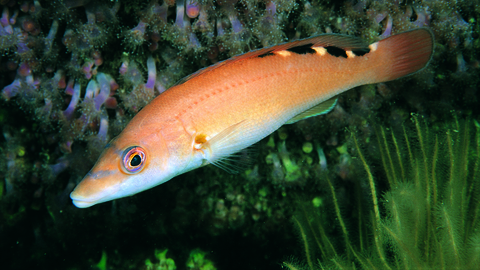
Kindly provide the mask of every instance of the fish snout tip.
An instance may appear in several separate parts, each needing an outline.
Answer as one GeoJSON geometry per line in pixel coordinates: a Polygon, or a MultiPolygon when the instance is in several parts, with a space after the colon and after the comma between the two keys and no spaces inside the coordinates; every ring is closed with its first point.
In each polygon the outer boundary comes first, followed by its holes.
{"type": "Polygon", "coordinates": [[[87,208],[96,204],[97,203],[84,201],[80,200],[77,200],[72,198],[72,202],[74,206],[75,205],[78,208],[87,208]]]}
{"type": "Polygon", "coordinates": [[[97,202],[93,201],[94,202],[87,200],[89,199],[85,197],[80,195],[77,188],[76,188],[70,193],[70,197],[72,200],[72,202],[76,207],[81,208],[86,208],[94,205],[97,202]]]}

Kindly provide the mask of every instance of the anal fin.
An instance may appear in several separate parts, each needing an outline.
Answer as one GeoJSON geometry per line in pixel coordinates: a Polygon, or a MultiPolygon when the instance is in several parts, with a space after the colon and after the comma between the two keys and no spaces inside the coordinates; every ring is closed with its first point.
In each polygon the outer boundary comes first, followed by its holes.
{"type": "Polygon", "coordinates": [[[329,112],[333,110],[337,103],[338,97],[336,96],[319,104],[297,115],[285,123],[288,124],[292,124],[296,122],[307,118],[316,116],[329,113],[329,112]]]}

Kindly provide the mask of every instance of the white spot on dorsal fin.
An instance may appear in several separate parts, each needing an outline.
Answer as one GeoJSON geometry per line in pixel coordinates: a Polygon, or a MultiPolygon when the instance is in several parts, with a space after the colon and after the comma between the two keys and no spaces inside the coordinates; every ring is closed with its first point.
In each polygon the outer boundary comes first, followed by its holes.
{"type": "Polygon", "coordinates": [[[291,52],[284,50],[280,51],[278,51],[274,52],[274,53],[284,57],[290,56],[291,54],[291,52]]]}
{"type": "Polygon", "coordinates": [[[346,54],[348,58],[354,58],[356,55],[350,50],[346,50],[346,54]]]}
{"type": "Polygon", "coordinates": [[[374,52],[376,51],[378,46],[378,42],[374,42],[376,43],[373,43],[369,45],[370,51],[370,52],[374,52]]]}
{"type": "Polygon", "coordinates": [[[318,54],[322,56],[326,54],[327,52],[327,50],[323,47],[312,47],[312,49],[314,49],[317,53],[318,54]]]}

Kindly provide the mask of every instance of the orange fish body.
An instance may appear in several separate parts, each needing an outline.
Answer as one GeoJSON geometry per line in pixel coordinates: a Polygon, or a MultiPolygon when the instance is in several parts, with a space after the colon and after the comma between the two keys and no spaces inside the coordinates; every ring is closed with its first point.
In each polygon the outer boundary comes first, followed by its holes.
{"type": "Polygon", "coordinates": [[[165,182],[178,175],[210,163],[229,170],[236,169],[225,162],[231,155],[261,140],[286,123],[292,123],[305,118],[328,112],[334,107],[337,95],[356,86],[393,80],[420,70],[427,65],[432,55],[434,42],[432,33],[426,29],[418,29],[390,37],[368,46],[356,38],[340,35],[323,35],[255,51],[222,62],[191,75],[175,86],[162,93],[136,115],[118,137],[109,143],[93,168],[71,194],[74,205],[82,208],[114,199],[132,195],[165,182]]]}

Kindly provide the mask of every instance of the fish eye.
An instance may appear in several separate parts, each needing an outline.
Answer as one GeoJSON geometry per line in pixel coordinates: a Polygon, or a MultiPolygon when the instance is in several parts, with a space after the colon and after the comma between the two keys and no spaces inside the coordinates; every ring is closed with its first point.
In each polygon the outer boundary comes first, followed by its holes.
{"type": "Polygon", "coordinates": [[[127,172],[132,173],[137,173],[143,168],[146,161],[146,154],[143,148],[142,148],[138,146],[133,146],[128,148],[124,151],[123,158],[123,166],[126,170],[127,172]]]}

